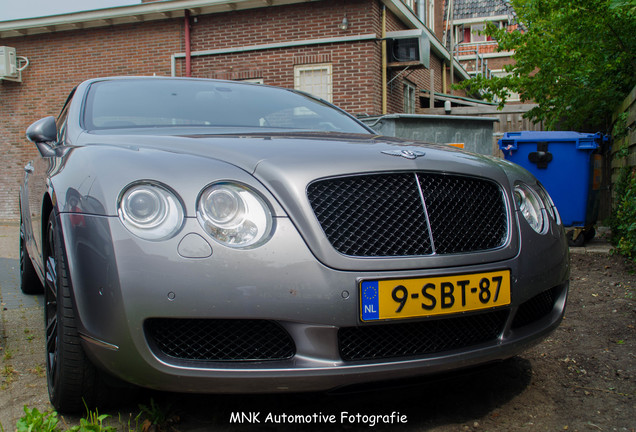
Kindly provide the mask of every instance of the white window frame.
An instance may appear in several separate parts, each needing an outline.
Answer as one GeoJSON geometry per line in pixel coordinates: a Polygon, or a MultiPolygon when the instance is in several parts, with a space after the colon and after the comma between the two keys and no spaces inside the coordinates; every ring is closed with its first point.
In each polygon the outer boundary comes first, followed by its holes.
{"type": "Polygon", "coordinates": [[[332,64],[328,63],[321,64],[299,65],[294,67],[294,88],[297,90],[303,91],[325,100],[331,103],[333,102],[333,81],[332,64]],[[325,83],[321,83],[317,85],[307,85],[302,82],[302,75],[306,72],[312,72],[325,73],[326,81],[325,83]],[[319,87],[319,91],[315,91],[315,87],[319,87]]]}

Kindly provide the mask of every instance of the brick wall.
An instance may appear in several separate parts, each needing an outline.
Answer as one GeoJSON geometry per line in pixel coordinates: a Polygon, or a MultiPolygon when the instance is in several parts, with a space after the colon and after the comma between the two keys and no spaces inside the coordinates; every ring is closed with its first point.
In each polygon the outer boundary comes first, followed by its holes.
{"type": "MultiPolygon", "coordinates": [[[[24,138],[24,132],[31,122],[48,115],[57,115],[72,87],[87,78],[117,75],[170,75],[170,55],[185,52],[183,17],[165,20],[3,39],[0,44],[15,47],[18,55],[28,57],[31,65],[22,73],[23,83],[0,81],[0,146],[0,219],[18,219],[18,191],[25,164],[37,155],[35,147],[24,138]]],[[[333,102],[353,114],[381,114],[381,44],[377,41],[350,42],[196,57],[192,57],[192,76],[231,79],[262,78],[265,84],[293,87],[294,65],[316,63],[331,63],[333,70],[333,102]]],[[[381,6],[377,0],[325,0],[316,2],[256,9],[193,17],[191,25],[192,51],[197,51],[302,40],[370,34],[381,35],[381,6]],[[337,27],[346,13],[350,26],[345,32],[337,27]]],[[[414,84],[418,90],[431,88],[429,70],[415,69],[406,77],[398,77],[389,88],[389,112],[403,112],[403,78],[414,84]]],[[[442,90],[442,65],[438,58],[431,57],[431,68],[435,68],[435,91],[442,90]]],[[[387,10],[387,31],[400,30],[406,27],[387,10]]],[[[176,75],[185,75],[185,60],[177,59],[176,75]]],[[[390,70],[389,81],[399,71],[390,70]]]]}
{"type": "MultiPolygon", "coordinates": [[[[333,76],[333,103],[354,114],[378,113],[380,94],[380,59],[379,42],[373,41],[352,42],[277,49],[242,53],[193,57],[192,62],[192,76],[231,79],[262,78],[265,84],[294,88],[294,65],[326,63],[332,64],[333,76]]],[[[347,2],[331,1],[272,8],[224,13],[198,17],[191,29],[193,52],[227,48],[279,43],[290,41],[345,37],[366,34],[380,34],[379,3],[364,0],[351,0],[347,2]],[[344,31],[338,28],[345,14],[350,25],[348,30],[344,31]]],[[[180,60],[180,69],[184,61],[180,60]]]]}
{"type": "Polygon", "coordinates": [[[3,39],[0,44],[15,47],[18,55],[28,57],[30,64],[22,74],[22,83],[0,81],[0,175],[0,219],[18,219],[18,189],[24,173],[23,166],[37,155],[36,147],[25,139],[25,129],[34,121],[45,116],[58,114],[71,89],[83,80],[100,76],[125,75],[170,75],[170,55],[175,52],[182,51],[182,22],[177,20],[100,28],[82,31],[72,31],[17,38],[3,39]]]}

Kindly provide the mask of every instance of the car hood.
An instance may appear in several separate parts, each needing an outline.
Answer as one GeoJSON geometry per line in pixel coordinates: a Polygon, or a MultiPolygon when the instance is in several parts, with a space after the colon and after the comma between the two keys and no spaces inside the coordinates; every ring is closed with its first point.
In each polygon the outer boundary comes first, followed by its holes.
{"type": "MultiPolygon", "coordinates": [[[[249,173],[267,188],[294,223],[312,251],[324,264],[345,270],[350,269],[378,268],[380,258],[355,258],[342,256],[332,248],[314,214],[307,196],[307,186],[318,179],[367,173],[410,171],[424,171],[461,174],[492,179],[501,185],[509,197],[509,180],[500,165],[491,158],[458,150],[449,146],[414,142],[384,136],[324,133],[218,135],[191,134],[168,135],[108,135],[84,137],[85,142],[95,141],[101,144],[159,150],[172,153],[190,155],[222,161],[235,166],[249,173]]],[[[428,257],[424,264],[421,257],[406,258],[401,257],[399,267],[405,268],[469,264],[471,260],[466,257],[428,257]]],[[[516,236],[511,231],[505,248],[480,254],[480,261],[489,255],[491,260],[504,260],[517,254],[516,236]]]]}
{"type": "Polygon", "coordinates": [[[160,150],[171,153],[193,155],[224,161],[259,177],[263,174],[272,170],[290,174],[305,173],[313,178],[357,172],[415,169],[456,172],[481,171],[483,176],[490,177],[499,166],[486,157],[466,152],[444,145],[422,143],[375,135],[300,132],[294,133],[248,134],[236,135],[180,134],[176,135],[152,134],[109,134],[88,132],[82,137],[81,144],[112,145],[136,149],[140,148],[160,150]]]}

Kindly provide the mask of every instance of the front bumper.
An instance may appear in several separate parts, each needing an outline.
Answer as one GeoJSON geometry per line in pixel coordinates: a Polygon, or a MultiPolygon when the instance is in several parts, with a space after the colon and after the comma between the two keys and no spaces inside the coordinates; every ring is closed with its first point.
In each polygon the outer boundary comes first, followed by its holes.
{"type": "MultiPolygon", "coordinates": [[[[335,270],[318,263],[288,219],[277,219],[276,233],[268,243],[254,250],[232,250],[216,244],[202,232],[196,220],[188,219],[180,235],[165,242],[147,242],[131,236],[116,218],[85,215],[79,225],[67,214],[61,214],[76,307],[86,352],[97,366],[126,381],[145,387],[173,391],[217,393],[240,393],[324,390],[346,385],[442,372],[508,358],[538,342],[557,327],[564,314],[568,288],[569,266],[565,240],[557,237],[540,248],[535,245],[512,259],[491,263],[428,270],[389,272],[356,272],[335,270]],[[500,330],[492,337],[467,345],[415,355],[343,360],[340,330],[395,325],[384,323],[365,324],[360,321],[358,283],[359,278],[403,278],[491,271],[511,269],[512,304],[501,311],[500,330]],[[159,350],[146,332],[150,319],[261,320],[276,322],[293,339],[294,353],[290,358],[264,361],[205,361],[172,357],[159,350]],[[199,236],[211,246],[211,255],[199,258],[183,258],[179,246],[188,233],[199,236]],[[545,292],[551,292],[550,305],[540,313],[532,312],[537,299],[545,292]],[[519,320],[519,306],[532,318],[519,320]]],[[[427,320],[413,320],[413,326],[427,320]]]]}

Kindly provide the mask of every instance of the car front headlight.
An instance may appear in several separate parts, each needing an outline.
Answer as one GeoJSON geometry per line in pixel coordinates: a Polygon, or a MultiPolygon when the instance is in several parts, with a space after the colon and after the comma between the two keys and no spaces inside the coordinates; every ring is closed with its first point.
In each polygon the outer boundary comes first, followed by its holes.
{"type": "Polygon", "coordinates": [[[118,205],[118,215],[123,224],[130,232],[143,239],[157,241],[169,238],[178,232],[184,222],[184,213],[183,206],[175,194],[166,187],[157,183],[149,182],[139,182],[130,185],[122,192],[118,205]]]}
{"type": "Polygon", "coordinates": [[[545,222],[543,214],[541,201],[538,195],[527,185],[523,183],[517,183],[514,187],[513,193],[516,205],[518,209],[532,228],[538,233],[544,233],[545,222]]]}
{"type": "Polygon", "coordinates": [[[557,225],[560,225],[561,223],[560,215],[557,208],[552,199],[550,195],[542,184],[538,183],[538,190],[539,194],[545,205],[549,215],[554,219],[557,225]]]}
{"type": "Polygon", "coordinates": [[[258,194],[242,184],[227,182],[220,182],[211,185],[204,189],[200,195],[197,204],[197,218],[203,229],[217,241],[229,247],[240,248],[252,247],[262,243],[267,240],[272,228],[273,222],[271,211],[262,197],[258,194]]]}

